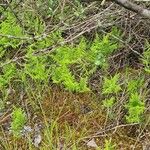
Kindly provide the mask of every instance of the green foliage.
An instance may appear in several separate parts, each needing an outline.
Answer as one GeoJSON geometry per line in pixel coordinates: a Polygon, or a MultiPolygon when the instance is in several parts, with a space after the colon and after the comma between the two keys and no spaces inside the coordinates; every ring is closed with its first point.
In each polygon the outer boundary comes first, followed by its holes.
{"type": "Polygon", "coordinates": [[[113,144],[112,143],[111,139],[109,140],[105,140],[105,145],[104,150],[115,150],[115,147],[117,147],[113,144]]]}
{"type": "Polygon", "coordinates": [[[25,112],[20,108],[14,107],[12,114],[12,116],[11,129],[15,137],[16,135],[16,137],[20,136],[20,132],[23,128],[23,127],[25,124],[27,120],[25,112]]]}
{"type": "MultiPolygon", "coordinates": [[[[54,12],[54,11],[58,5],[59,0],[49,0],[48,3],[48,8],[49,12],[48,10],[48,15],[51,16],[54,12]]],[[[46,1],[41,0],[39,0],[43,2],[42,3],[46,1]]]]}
{"type": "Polygon", "coordinates": [[[42,20],[41,17],[36,15],[36,13],[31,12],[27,11],[22,14],[24,18],[24,19],[23,21],[27,29],[26,32],[34,35],[39,35],[43,33],[45,29],[45,25],[42,20]]]}
{"type": "Polygon", "coordinates": [[[87,87],[87,79],[85,78],[80,78],[80,80],[78,83],[75,79],[75,78],[71,73],[68,68],[64,65],[65,66],[57,67],[58,68],[54,69],[54,73],[52,75],[52,79],[54,83],[63,83],[63,84],[66,88],[68,90],[73,91],[84,92],[90,90],[87,87]]]}
{"type": "Polygon", "coordinates": [[[24,68],[22,72],[23,76],[24,77],[29,76],[32,78],[30,79],[41,81],[47,81],[48,77],[48,69],[46,69],[46,61],[47,57],[45,56],[36,56],[32,54],[32,49],[30,52],[30,49],[26,55],[26,63],[24,64],[24,68]]]}
{"type": "Polygon", "coordinates": [[[80,46],[74,47],[69,45],[63,46],[58,48],[56,54],[52,56],[55,62],[57,62],[57,64],[64,65],[68,65],[76,63],[80,61],[85,55],[85,43],[84,43],[81,41],[79,45],[80,46]]]}
{"type": "Polygon", "coordinates": [[[137,92],[140,87],[142,87],[144,79],[139,78],[139,79],[132,80],[128,81],[127,90],[130,94],[131,93],[137,92]]]}
{"type": "Polygon", "coordinates": [[[45,80],[45,82],[48,77],[48,71],[46,69],[45,59],[41,57],[37,57],[33,56],[29,58],[28,59],[28,60],[25,65],[23,72],[24,74],[28,75],[34,80],[38,80],[42,81],[45,80]]]}
{"type": "Polygon", "coordinates": [[[144,51],[142,60],[145,67],[146,68],[144,68],[146,72],[150,74],[150,44],[148,43],[147,42],[146,49],[145,51],[144,51]]]}
{"type": "Polygon", "coordinates": [[[4,36],[0,38],[0,59],[3,56],[6,51],[4,50],[9,47],[13,48],[17,48],[22,42],[20,39],[12,38],[9,37],[9,35],[12,36],[21,37],[23,36],[23,32],[21,27],[17,24],[16,17],[15,19],[14,15],[9,12],[8,12],[4,15],[6,15],[6,19],[1,23],[0,24],[0,34],[3,34],[4,36]]]}
{"type": "MultiPolygon", "coordinates": [[[[50,0],[47,1],[43,0],[32,1],[28,0],[18,4],[19,0],[12,0],[8,7],[4,5],[0,6],[0,15],[2,15],[0,22],[0,97],[0,111],[5,109],[6,100],[14,98],[15,103],[21,99],[28,98],[28,103],[32,105],[36,109],[43,106],[52,104],[46,101],[41,105],[39,100],[43,99],[43,95],[48,99],[50,94],[45,92],[46,87],[53,83],[63,86],[66,90],[76,92],[90,92],[89,81],[91,82],[90,77],[99,78],[97,75],[100,71],[103,76],[104,81],[102,84],[102,95],[103,99],[102,104],[106,113],[104,126],[107,128],[109,117],[112,119],[119,114],[124,114],[124,108],[128,111],[127,115],[125,116],[128,123],[140,123],[145,110],[146,110],[146,105],[139,94],[144,91],[147,95],[144,85],[144,75],[136,78],[134,74],[132,79],[125,79],[126,83],[120,83],[119,80],[123,73],[109,77],[105,75],[109,66],[109,57],[120,47],[120,43],[116,40],[121,38],[120,32],[117,28],[113,27],[111,32],[106,34],[97,33],[94,40],[93,32],[89,34],[92,35],[92,40],[89,38],[86,39],[82,37],[77,39],[77,36],[81,34],[83,27],[87,28],[87,21],[91,21],[91,14],[95,15],[95,17],[99,10],[96,3],[92,3],[88,5],[81,0],[68,1],[50,0]],[[128,97],[129,99],[128,103],[125,106],[125,103],[128,97]],[[39,105],[36,105],[38,100],[39,105]],[[97,10],[92,11],[93,8],[97,10]]],[[[59,115],[54,122],[52,118],[52,124],[46,132],[48,140],[45,144],[50,145],[50,149],[54,149],[54,147],[63,142],[64,149],[68,147],[68,142],[72,146],[68,148],[79,149],[77,146],[83,138],[88,137],[87,133],[91,133],[92,129],[78,140],[81,135],[77,133],[76,128],[72,128],[69,123],[66,127],[63,138],[62,136],[62,132],[59,133],[59,128],[64,128],[64,123],[62,126],[58,126],[60,122],[58,120],[61,116],[62,108],[60,113],[57,111],[53,113],[53,102],[52,105],[51,114],[53,119],[55,114],[59,115]]],[[[14,107],[12,114],[11,131],[17,138],[21,133],[23,127],[27,121],[27,117],[23,109],[14,107]]],[[[143,54],[142,61],[144,65],[144,69],[149,75],[150,71],[150,44],[147,42],[146,48],[143,54]]],[[[106,140],[104,146],[104,150],[112,150],[116,148],[114,144],[110,140],[106,140]]],[[[83,123],[90,119],[89,117],[93,117],[92,112],[91,115],[84,118],[83,123]]],[[[96,83],[96,88],[98,83],[92,82],[92,88],[96,83]]],[[[47,115],[43,110],[43,116],[47,117],[47,115]]],[[[126,76],[130,76],[130,72],[127,72],[126,76]]],[[[85,126],[82,132],[87,131],[85,126]]],[[[121,119],[116,118],[117,122],[121,119]]],[[[98,117],[96,113],[96,121],[98,117]]],[[[73,103],[73,110],[75,108],[73,103]]],[[[69,121],[67,118],[65,122],[69,121]]],[[[112,16],[110,19],[114,19],[112,16]]],[[[92,101],[92,107],[94,106],[92,101]]],[[[49,127],[48,122],[47,127],[49,127]]]]}
{"type": "Polygon", "coordinates": [[[105,68],[106,68],[108,64],[107,65],[107,60],[110,54],[112,54],[112,52],[113,52],[118,48],[118,44],[115,42],[111,42],[110,38],[110,34],[106,34],[108,35],[104,35],[102,39],[97,35],[90,48],[89,55],[88,55],[89,57],[87,58],[97,66],[99,66],[105,68]]]}
{"type": "Polygon", "coordinates": [[[138,95],[137,91],[136,93],[132,93],[129,99],[129,101],[127,105],[126,103],[126,107],[128,110],[128,115],[126,116],[127,122],[132,123],[137,123],[141,122],[141,116],[144,112],[145,108],[145,103],[141,101],[141,99],[140,95],[138,95]]]}
{"type": "Polygon", "coordinates": [[[76,8],[75,12],[74,10],[74,15],[77,17],[83,18],[84,16],[85,18],[84,13],[85,9],[84,8],[80,2],[79,0],[75,0],[76,8]]]}
{"type": "MultiPolygon", "coordinates": [[[[4,35],[10,35],[18,37],[20,37],[24,34],[21,33],[23,33],[22,28],[18,25],[16,20],[14,16],[10,13],[8,12],[6,16],[5,22],[4,20],[0,25],[0,33],[4,35]]],[[[0,44],[1,45],[6,48],[6,47],[11,46],[13,48],[15,48],[20,45],[20,40],[18,39],[13,38],[10,40],[9,38],[5,37],[3,37],[2,39],[1,37],[0,44]]]]}
{"type": "Polygon", "coordinates": [[[105,99],[103,102],[103,106],[107,108],[109,108],[113,107],[113,106],[115,103],[115,97],[111,97],[110,99],[105,99]]]}
{"type": "Polygon", "coordinates": [[[105,94],[110,94],[115,93],[115,94],[119,92],[121,89],[121,87],[118,83],[119,78],[119,74],[117,74],[113,77],[112,77],[109,79],[105,77],[104,78],[103,88],[102,93],[105,94]]]}
{"type": "Polygon", "coordinates": [[[127,96],[128,100],[128,103],[126,104],[125,105],[126,110],[127,108],[128,114],[125,116],[128,123],[139,123],[143,121],[142,119],[142,115],[144,112],[144,111],[146,108],[145,102],[144,102],[142,97],[145,97],[147,93],[147,89],[145,87],[145,75],[141,72],[130,69],[132,68],[127,68],[125,75],[126,74],[125,84],[126,83],[125,87],[123,86],[126,91],[127,96]],[[133,72],[134,71],[136,72],[133,72]],[[139,93],[141,94],[138,94],[139,93]]]}
{"type": "Polygon", "coordinates": [[[16,68],[14,64],[13,63],[9,63],[11,64],[4,65],[1,72],[0,79],[0,89],[1,89],[9,84],[11,80],[15,75],[16,71],[16,68]]]}
{"type": "MultiPolygon", "coordinates": [[[[101,105],[105,108],[106,108],[107,113],[107,117],[106,118],[108,117],[112,119],[114,118],[113,106],[115,105],[116,99],[116,98],[112,96],[111,98],[106,98],[108,99],[103,100],[103,105],[101,105]]],[[[107,119],[106,120],[107,122],[107,119]]]]}
{"type": "Polygon", "coordinates": [[[52,57],[56,64],[53,68],[52,78],[55,83],[63,83],[64,86],[65,84],[66,89],[76,91],[88,91],[89,89],[87,86],[87,82],[89,77],[93,72],[97,66],[106,67],[107,59],[108,56],[118,47],[116,43],[112,43],[109,39],[109,35],[105,35],[107,36],[103,36],[103,39],[101,39],[97,36],[93,43],[92,43],[90,47],[86,43],[85,39],[82,38],[78,46],[65,45],[58,48],[57,51],[52,57]],[[82,74],[83,75],[78,78],[79,82],[76,81],[74,76],[69,69],[73,64],[79,65],[82,72],[87,72],[82,74]],[[82,82],[82,87],[81,85],[82,82]],[[73,88],[70,87],[72,86],[73,88]]]}
{"type": "Polygon", "coordinates": [[[70,66],[76,63],[76,64],[80,63],[84,56],[85,56],[85,52],[86,44],[84,40],[81,40],[81,41],[78,46],[72,47],[74,46],[67,46],[69,45],[63,46],[58,48],[56,53],[52,55],[51,56],[56,63],[52,68],[52,79],[54,83],[62,83],[65,87],[67,90],[81,92],[89,91],[89,89],[87,86],[87,81],[88,77],[85,75],[84,77],[80,76],[79,79],[79,83],[75,78],[75,77],[72,73],[70,69],[70,66]]]}
{"type": "MultiPolygon", "coordinates": [[[[8,72],[5,76],[5,71],[0,77],[1,81],[1,86],[4,86],[8,84],[13,77],[17,72],[17,78],[22,79],[25,83],[29,78],[35,81],[41,81],[47,84],[50,77],[54,81],[52,82],[59,84],[63,84],[66,89],[71,91],[82,92],[89,91],[88,82],[90,75],[95,71],[98,66],[105,68],[107,63],[107,58],[118,46],[116,42],[111,42],[110,38],[110,34],[104,35],[103,38],[98,37],[98,35],[91,45],[88,45],[84,38],[80,39],[79,44],[68,44],[57,47],[55,52],[51,54],[43,55],[38,55],[40,56],[34,54],[37,50],[46,48],[52,46],[57,43],[63,41],[60,30],[55,32],[51,33],[44,38],[38,38],[40,39],[26,41],[27,46],[23,53],[24,53],[24,60],[20,68],[16,68],[16,72],[13,71],[13,68],[10,68],[10,73],[8,72]],[[75,70],[74,67],[78,67],[78,70],[75,70]]],[[[0,33],[6,35],[11,35],[18,38],[13,38],[3,37],[0,42],[2,46],[0,49],[0,56],[4,57],[6,52],[5,48],[10,47],[12,48],[12,53],[15,53],[15,49],[19,47],[23,42],[19,37],[24,37],[25,35],[31,37],[27,33],[33,34],[35,35],[39,35],[43,33],[45,29],[45,25],[42,20],[41,17],[36,15],[36,11],[34,14],[28,11],[20,14],[24,19],[23,23],[26,27],[26,34],[23,33],[24,31],[17,22],[15,16],[9,12],[6,14],[6,18],[0,25],[0,33]]],[[[50,5],[55,5],[56,1],[49,1],[50,5]]],[[[76,5],[80,5],[82,10],[81,2],[76,1],[76,5]]],[[[5,63],[6,61],[2,62],[5,63]]]]}

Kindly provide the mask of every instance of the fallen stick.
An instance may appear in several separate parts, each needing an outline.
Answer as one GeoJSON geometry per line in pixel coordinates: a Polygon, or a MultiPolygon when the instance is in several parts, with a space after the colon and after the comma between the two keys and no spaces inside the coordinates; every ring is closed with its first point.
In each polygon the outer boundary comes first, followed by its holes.
{"type": "Polygon", "coordinates": [[[146,18],[150,19],[150,10],[144,8],[134,3],[129,1],[130,0],[113,0],[114,2],[123,7],[140,15],[146,18]]]}

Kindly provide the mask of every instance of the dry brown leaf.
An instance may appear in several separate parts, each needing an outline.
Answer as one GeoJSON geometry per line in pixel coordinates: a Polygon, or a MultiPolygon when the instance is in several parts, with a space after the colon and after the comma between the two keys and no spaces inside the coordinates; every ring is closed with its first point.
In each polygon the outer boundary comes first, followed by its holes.
{"type": "Polygon", "coordinates": [[[87,144],[88,147],[98,148],[98,145],[96,143],[94,139],[90,140],[87,144]]]}

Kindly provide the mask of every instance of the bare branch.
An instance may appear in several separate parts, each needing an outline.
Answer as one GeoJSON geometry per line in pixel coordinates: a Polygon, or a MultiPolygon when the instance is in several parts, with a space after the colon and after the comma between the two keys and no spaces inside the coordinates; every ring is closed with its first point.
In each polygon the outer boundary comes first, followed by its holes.
{"type": "Polygon", "coordinates": [[[113,1],[123,7],[136,13],[146,18],[150,19],[150,10],[146,9],[145,9],[142,7],[138,5],[127,0],[113,0],[113,1]]]}
{"type": "MultiPolygon", "coordinates": [[[[110,1],[114,2],[119,5],[125,8],[138,14],[146,18],[150,19],[150,10],[144,8],[138,5],[133,2],[131,2],[128,0],[112,0],[110,1]]],[[[81,0],[84,2],[88,2],[99,1],[103,1],[101,0],[81,0]]],[[[139,0],[134,0],[137,1],[139,0]]]]}

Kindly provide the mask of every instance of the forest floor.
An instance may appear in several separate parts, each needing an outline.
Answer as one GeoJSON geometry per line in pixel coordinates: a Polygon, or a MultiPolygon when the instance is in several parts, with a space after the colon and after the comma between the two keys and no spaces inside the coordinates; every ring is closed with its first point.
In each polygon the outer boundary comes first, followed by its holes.
{"type": "MultiPolygon", "coordinates": [[[[40,0],[36,1],[27,0],[18,2],[14,1],[0,5],[0,91],[0,150],[77,150],[150,150],[150,93],[149,89],[150,85],[149,75],[150,71],[150,21],[145,19],[133,13],[121,8],[117,5],[109,2],[102,6],[97,2],[71,1],[65,0],[59,1],[57,0],[49,2],[40,0]]],[[[145,6],[150,7],[146,3],[145,6]]]]}
{"type": "MultiPolygon", "coordinates": [[[[31,100],[24,98],[21,105],[22,105],[28,114],[28,124],[24,128],[22,132],[22,138],[18,139],[11,136],[8,130],[11,123],[10,110],[4,114],[1,118],[1,149],[19,150],[34,149],[41,149],[48,150],[57,148],[58,150],[63,149],[65,150],[70,149],[77,149],[85,150],[102,148],[106,147],[108,142],[108,150],[113,147],[113,149],[118,149],[128,150],[132,149],[139,150],[143,149],[148,146],[148,142],[150,138],[148,125],[149,121],[145,124],[132,123],[128,124],[120,123],[119,120],[122,115],[120,114],[120,110],[118,110],[117,118],[109,119],[105,110],[102,109],[102,102],[95,94],[91,93],[79,94],[75,94],[65,91],[57,87],[53,87],[55,88],[50,88],[42,99],[43,100],[31,99],[31,100]],[[32,104],[28,102],[32,100],[32,104]]],[[[14,99],[12,101],[7,105],[12,105],[14,99]]]]}

